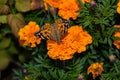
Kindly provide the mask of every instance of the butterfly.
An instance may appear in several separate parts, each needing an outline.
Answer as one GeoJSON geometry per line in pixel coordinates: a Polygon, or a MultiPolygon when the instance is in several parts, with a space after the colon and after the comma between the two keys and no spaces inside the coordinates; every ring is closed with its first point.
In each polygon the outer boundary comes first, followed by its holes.
{"type": "Polygon", "coordinates": [[[59,19],[55,20],[55,23],[53,24],[46,23],[41,30],[35,33],[34,35],[39,38],[47,40],[53,40],[57,42],[59,44],[61,40],[67,32],[69,27],[70,21],[66,20],[59,19]]]}

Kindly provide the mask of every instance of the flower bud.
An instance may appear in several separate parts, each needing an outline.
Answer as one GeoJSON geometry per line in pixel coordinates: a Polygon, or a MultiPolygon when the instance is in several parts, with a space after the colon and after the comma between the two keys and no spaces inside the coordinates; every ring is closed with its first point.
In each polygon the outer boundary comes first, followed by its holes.
{"type": "Polygon", "coordinates": [[[23,73],[27,73],[28,72],[27,69],[23,69],[23,73]]]}
{"type": "Polygon", "coordinates": [[[109,58],[110,62],[114,62],[116,60],[116,56],[112,54],[112,55],[109,56],[109,58]]]}
{"type": "Polygon", "coordinates": [[[31,5],[31,10],[42,9],[44,8],[44,5],[42,1],[40,0],[32,0],[31,5]]]}
{"type": "Polygon", "coordinates": [[[92,8],[96,8],[96,1],[92,0],[90,3],[90,5],[92,8]]]}
{"type": "Polygon", "coordinates": [[[50,13],[53,15],[57,13],[57,9],[52,7],[50,7],[50,13]]]}
{"type": "Polygon", "coordinates": [[[83,80],[84,78],[85,77],[81,74],[78,75],[78,80],[83,80]]]}

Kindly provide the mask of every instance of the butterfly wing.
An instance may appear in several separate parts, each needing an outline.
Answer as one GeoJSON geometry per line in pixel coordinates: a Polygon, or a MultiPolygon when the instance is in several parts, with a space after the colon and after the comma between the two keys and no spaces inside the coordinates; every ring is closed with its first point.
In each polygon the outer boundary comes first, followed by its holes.
{"type": "Polygon", "coordinates": [[[63,21],[60,19],[54,21],[56,22],[52,25],[47,23],[43,26],[42,30],[35,33],[35,36],[43,39],[52,40],[57,41],[55,42],[60,43],[61,38],[65,35],[69,26],[69,22],[65,21],[63,21]]]}
{"type": "Polygon", "coordinates": [[[60,43],[60,37],[61,39],[60,32],[61,31],[59,31],[57,26],[56,25],[52,25],[51,32],[51,39],[57,41],[55,42],[60,43]]]}
{"type": "Polygon", "coordinates": [[[33,34],[38,38],[45,39],[45,38],[41,33],[41,31],[39,31],[33,34]]]}
{"type": "Polygon", "coordinates": [[[48,40],[52,39],[51,38],[51,25],[47,23],[43,26],[43,29],[41,30],[41,34],[48,40]]]}

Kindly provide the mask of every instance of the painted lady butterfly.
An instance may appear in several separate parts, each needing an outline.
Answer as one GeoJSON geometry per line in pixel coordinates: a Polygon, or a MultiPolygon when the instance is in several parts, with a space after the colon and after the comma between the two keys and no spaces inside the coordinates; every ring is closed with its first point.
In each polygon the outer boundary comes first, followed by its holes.
{"type": "Polygon", "coordinates": [[[54,24],[50,24],[46,23],[41,30],[35,33],[35,36],[43,39],[53,40],[57,42],[58,43],[60,43],[61,38],[63,38],[63,37],[67,32],[69,25],[70,21],[58,19],[57,21],[56,19],[54,24]]]}

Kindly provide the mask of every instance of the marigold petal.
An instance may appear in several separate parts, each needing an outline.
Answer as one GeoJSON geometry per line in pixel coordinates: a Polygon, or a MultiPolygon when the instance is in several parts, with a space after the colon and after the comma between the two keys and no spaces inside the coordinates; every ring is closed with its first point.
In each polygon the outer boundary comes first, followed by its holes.
{"type": "Polygon", "coordinates": [[[98,62],[91,64],[88,68],[87,72],[88,74],[92,73],[93,79],[94,79],[98,76],[102,74],[103,70],[103,62],[99,63],[98,62]]]}
{"type": "Polygon", "coordinates": [[[63,0],[63,3],[59,5],[58,10],[59,8],[58,15],[60,16],[64,19],[70,20],[68,19],[73,18],[75,20],[80,13],[75,11],[82,9],[81,8],[81,6],[79,4],[77,0],[68,0],[66,4],[66,0],[63,0]],[[71,7],[69,7],[70,5],[71,7]],[[73,5],[74,5],[75,6],[73,6],[73,5]],[[71,6],[71,5],[72,5],[72,6],[71,6]]]}
{"type": "Polygon", "coordinates": [[[20,41],[22,41],[22,45],[26,46],[35,47],[36,47],[36,44],[40,44],[41,40],[41,39],[34,36],[34,33],[40,30],[39,24],[38,26],[36,23],[37,22],[30,21],[27,26],[26,24],[25,27],[21,28],[19,32],[18,33],[20,41]]]}
{"type": "Polygon", "coordinates": [[[120,15],[120,7],[117,7],[117,13],[119,13],[120,15]]]}

